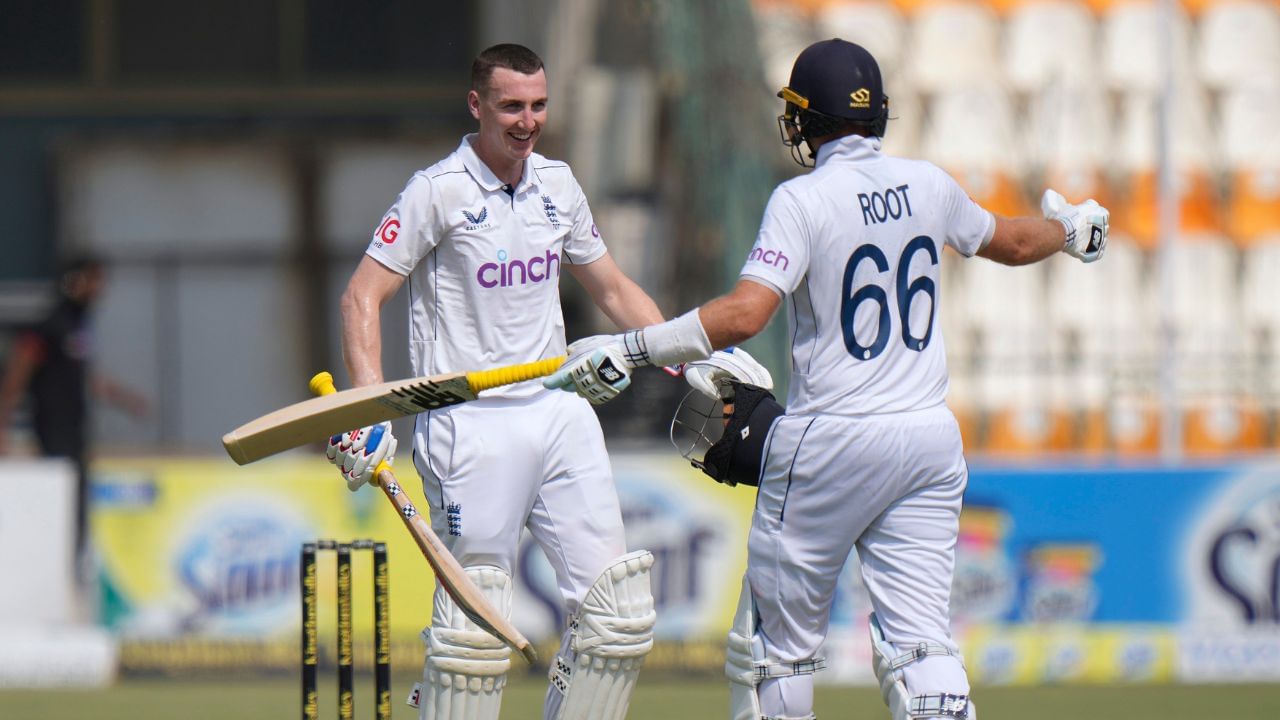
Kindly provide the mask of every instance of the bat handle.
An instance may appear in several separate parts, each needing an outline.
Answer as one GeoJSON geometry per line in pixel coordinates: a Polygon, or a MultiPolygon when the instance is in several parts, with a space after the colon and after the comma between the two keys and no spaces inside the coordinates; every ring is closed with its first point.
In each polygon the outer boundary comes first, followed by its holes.
{"type": "Polygon", "coordinates": [[[480,371],[474,371],[466,374],[467,379],[470,389],[477,393],[481,391],[509,384],[546,376],[556,372],[566,359],[566,356],[562,355],[542,360],[480,371]]]}
{"type": "MultiPolygon", "coordinates": [[[[332,374],[327,371],[321,371],[313,376],[309,382],[309,389],[314,395],[323,396],[335,393],[337,391],[332,374]]],[[[384,460],[375,468],[374,477],[376,478],[382,471],[391,469],[391,466],[384,460]]]]}
{"type": "Polygon", "coordinates": [[[332,394],[337,391],[332,374],[327,371],[321,371],[313,376],[309,382],[309,389],[314,395],[321,396],[332,394]]]}

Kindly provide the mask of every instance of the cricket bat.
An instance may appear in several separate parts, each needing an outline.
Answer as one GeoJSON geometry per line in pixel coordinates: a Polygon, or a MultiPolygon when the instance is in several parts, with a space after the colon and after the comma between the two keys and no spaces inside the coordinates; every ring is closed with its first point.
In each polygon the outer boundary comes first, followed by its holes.
{"type": "Polygon", "coordinates": [[[340,391],[306,400],[275,411],[251,421],[223,436],[222,442],[228,454],[237,464],[244,465],[283,451],[354,429],[398,418],[474,400],[481,391],[552,374],[560,367],[566,357],[559,357],[487,370],[407,379],[340,391]]]}
{"type": "MultiPolygon", "coordinates": [[[[521,654],[531,665],[536,662],[537,656],[532,644],[485,598],[431,528],[429,522],[421,516],[410,499],[404,492],[388,464],[384,461],[375,470],[375,482],[396,508],[402,520],[435,573],[437,580],[468,619],[521,654]]],[[[335,387],[330,372],[320,372],[310,380],[310,389],[322,397],[332,397],[340,394],[335,387]]]]}

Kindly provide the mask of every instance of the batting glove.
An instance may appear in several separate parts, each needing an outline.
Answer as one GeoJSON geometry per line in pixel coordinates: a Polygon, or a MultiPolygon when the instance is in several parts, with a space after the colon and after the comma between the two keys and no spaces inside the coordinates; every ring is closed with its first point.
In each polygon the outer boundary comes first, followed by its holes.
{"type": "Polygon", "coordinates": [[[691,362],[685,365],[684,375],[690,386],[711,398],[726,401],[732,401],[735,391],[731,381],[752,385],[768,390],[773,389],[773,381],[770,372],[742,348],[731,347],[713,353],[708,359],[691,362]]]}
{"type": "Polygon", "coordinates": [[[1062,195],[1051,189],[1046,189],[1041,201],[1041,208],[1045,218],[1059,221],[1065,228],[1066,240],[1062,251],[1086,263],[1093,262],[1101,258],[1105,249],[1109,228],[1109,211],[1092,199],[1077,205],[1069,204],[1062,195]]]}
{"type": "Polygon", "coordinates": [[[398,443],[393,435],[390,421],[331,436],[326,449],[326,456],[340,471],[347,483],[348,489],[354,493],[367,483],[373,483],[376,470],[382,462],[392,464],[398,443]]]}
{"type": "Polygon", "coordinates": [[[635,366],[626,359],[626,351],[622,335],[591,336],[574,342],[568,348],[569,357],[557,372],[543,380],[543,386],[549,389],[559,389],[577,393],[595,405],[603,404],[615,398],[629,386],[631,371],[635,366]]]}

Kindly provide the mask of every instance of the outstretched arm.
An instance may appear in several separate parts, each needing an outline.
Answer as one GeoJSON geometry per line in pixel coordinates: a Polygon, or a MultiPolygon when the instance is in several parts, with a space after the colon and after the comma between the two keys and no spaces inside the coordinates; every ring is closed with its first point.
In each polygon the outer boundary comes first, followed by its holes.
{"type": "MultiPolygon", "coordinates": [[[[571,357],[559,371],[544,381],[544,386],[576,391],[593,403],[600,404],[613,399],[629,385],[631,369],[643,365],[669,366],[708,358],[715,348],[725,348],[754,336],[764,328],[781,301],[777,291],[759,282],[743,278],[731,292],[673,320],[612,336],[598,336],[577,342],[584,351],[575,357],[574,346],[570,345],[571,357]]],[[[767,371],[750,359],[750,374],[768,378],[767,371]]]]}
{"type": "Polygon", "coordinates": [[[760,333],[772,317],[780,303],[781,297],[775,289],[750,279],[741,279],[730,293],[711,300],[699,308],[698,315],[712,347],[717,350],[740,344],[760,333]]]}
{"type": "Polygon", "coordinates": [[[977,252],[978,256],[1006,265],[1026,265],[1040,261],[1062,250],[1065,243],[1065,232],[1062,224],[1045,218],[1023,217],[1010,218],[997,216],[994,235],[989,243],[977,252]]]}
{"type": "Polygon", "coordinates": [[[1109,212],[1091,199],[1077,205],[1070,204],[1057,191],[1047,190],[1040,201],[1044,219],[1028,217],[1010,218],[997,217],[994,234],[990,242],[978,252],[979,256],[1008,265],[1025,265],[1040,261],[1060,250],[1088,264],[1102,258],[1109,231],[1109,212]]]}

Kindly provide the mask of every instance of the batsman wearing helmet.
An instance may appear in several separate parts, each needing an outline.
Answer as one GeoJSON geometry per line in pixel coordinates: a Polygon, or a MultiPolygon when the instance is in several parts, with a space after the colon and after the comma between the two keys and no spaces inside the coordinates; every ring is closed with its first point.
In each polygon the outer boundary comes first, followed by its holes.
{"type": "MultiPolygon", "coordinates": [[[[342,304],[344,358],[356,386],[381,382],[380,308],[408,281],[411,361],[418,376],[556,357],[567,352],[558,285],[562,268],[582,283],[595,303],[620,327],[635,328],[663,320],[655,304],[613,261],[593,221],[591,210],[568,165],[533,152],[548,115],[547,83],[541,59],[523,45],[503,44],[486,49],[474,60],[467,106],[479,126],[447,158],[414,175],[380,223],[344,294],[342,304]]],[[[536,381],[486,391],[475,401],[418,415],[411,454],[423,481],[433,527],[493,606],[510,615],[516,552],[525,527],[551,562],[569,622],[553,663],[543,716],[548,720],[622,720],[643,659],[651,647],[655,615],[648,574],[654,557],[646,551],[627,552],[620,508],[600,427],[592,408],[580,398],[544,390],[536,381]]],[[[469,621],[442,590],[436,591],[431,625],[422,632],[427,656],[417,703],[421,720],[497,720],[511,650],[469,621]]],[[[388,423],[334,437],[327,452],[353,491],[371,480],[378,463],[396,452],[388,423]]]]}
{"type": "Polygon", "coordinates": [[[893,719],[975,718],[965,666],[950,633],[949,602],[962,497],[968,480],[959,427],[944,402],[949,380],[938,316],[940,255],[945,247],[1012,266],[1034,263],[1061,250],[1087,263],[1101,258],[1108,236],[1108,211],[1091,200],[1075,206],[1050,189],[1042,197],[1043,218],[995,216],[974,203],[951,177],[930,163],[889,157],[880,152],[889,108],[877,62],[863,47],[835,38],[809,46],[796,59],[789,83],[783,90],[782,139],[812,172],[779,185],[768,204],[757,239],[734,290],[670,322],[616,336],[546,380],[548,385],[608,394],[600,388],[626,386],[597,371],[696,360],[758,334],[785,298],[792,327],[791,381],[785,414],[772,421],[763,451],[743,592],[728,644],[726,669],[731,683],[731,717],[735,720],[813,719],[813,674],[826,666],[819,653],[826,635],[836,579],[852,548],[856,547],[873,609],[870,620],[875,674],[893,719]]]}

